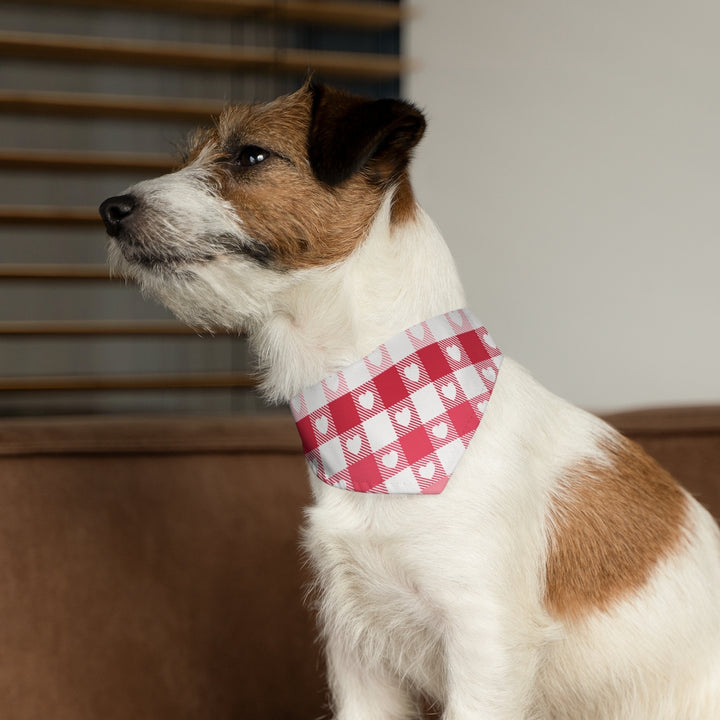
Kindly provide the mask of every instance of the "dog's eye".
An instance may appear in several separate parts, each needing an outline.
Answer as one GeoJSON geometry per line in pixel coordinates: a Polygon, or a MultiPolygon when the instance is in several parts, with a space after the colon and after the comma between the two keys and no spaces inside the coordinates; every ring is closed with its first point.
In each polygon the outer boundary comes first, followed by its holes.
{"type": "Polygon", "coordinates": [[[250,145],[242,147],[237,155],[235,160],[238,165],[245,168],[254,166],[264,161],[270,156],[270,152],[258,146],[250,145]]]}

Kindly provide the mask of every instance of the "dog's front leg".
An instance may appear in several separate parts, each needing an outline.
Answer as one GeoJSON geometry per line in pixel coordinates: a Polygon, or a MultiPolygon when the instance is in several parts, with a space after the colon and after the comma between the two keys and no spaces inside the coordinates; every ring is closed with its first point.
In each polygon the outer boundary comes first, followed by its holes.
{"type": "Polygon", "coordinates": [[[330,638],[326,646],[326,655],[328,666],[328,676],[335,720],[407,720],[417,717],[417,707],[399,681],[381,667],[369,667],[357,650],[350,647],[344,638],[330,638]]]}
{"type": "Polygon", "coordinates": [[[443,720],[528,720],[535,674],[537,652],[527,637],[516,632],[520,628],[510,626],[504,609],[468,605],[464,610],[456,603],[456,620],[446,632],[446,670],[443,720]]]}

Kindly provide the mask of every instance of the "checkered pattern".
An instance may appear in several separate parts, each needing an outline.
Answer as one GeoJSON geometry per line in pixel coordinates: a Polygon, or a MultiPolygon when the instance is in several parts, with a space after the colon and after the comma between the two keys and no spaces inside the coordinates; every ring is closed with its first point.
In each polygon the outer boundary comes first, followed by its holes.
{"type": "Polygon", "coordinates": [[[348,490],[377,493],[435,494],[442,491],[479,425],[494,386],[502,356],[485,329],[468,310],[457,310],[429,320],[400,333],[359,361],[321,381],[294,398],[290,404],[302,441],[307,460],[320,479],[330,485],[348,490]]]}

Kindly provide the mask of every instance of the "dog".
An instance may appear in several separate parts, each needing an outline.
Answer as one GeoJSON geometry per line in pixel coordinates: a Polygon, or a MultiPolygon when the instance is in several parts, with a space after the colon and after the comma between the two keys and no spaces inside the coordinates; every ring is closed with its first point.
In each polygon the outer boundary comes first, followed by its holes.
{"type": "MultiPolygon", "coordinates": [[[[328,429],[321,417],[303,436],[315,504],[307,510],[304,544],[317,578],[319,623],[326,653],[332,708],[336,720],[399,720],[418,716],[422,702],[433,701],[445,720],[707,720],[720,717],[720,536],[713,518],[655,462],[602,421],[554,396],[511,359],[500,357],[486,331],[456,312],[466,304],[454,262],[439,231],[415,200],[407,172],[411,156],[426,127],[423,112],[400,100],[368,100],[309,80],[299,91],[265,104],[228,107],[212,127],[197,134],[180,170],[140,183],[101,204],[111,265],[194,327],[246,332],[266,397],[275,402],[290,402],[299,425],[312,417],[311,399],[368,369],[373,356],[436,327],[462,326],[479,353],[479,364],[489,381],[474,395],[476,420],[443,487],[410,485],[435,471],[441,450],[403,469],[408,483],[392,492],[391,481],[363,488],[363,476],[344,470],[337,482],[307,433],[328,429]]],[[[345,451],[372,439],[342,425],[334,441],[345,451]]],[[[460,356],[460,344],[445,338],[432,351],[460,356]]],[[[398,462],[394,449],[381,460],[398,462]]],[[[366,378],[360,390],[380,383],[366,378]]],[[[405,406],[394,417],[402,425],[405,406]]],[[[431,428],[447,433],[446,422],[431,428]]]]}

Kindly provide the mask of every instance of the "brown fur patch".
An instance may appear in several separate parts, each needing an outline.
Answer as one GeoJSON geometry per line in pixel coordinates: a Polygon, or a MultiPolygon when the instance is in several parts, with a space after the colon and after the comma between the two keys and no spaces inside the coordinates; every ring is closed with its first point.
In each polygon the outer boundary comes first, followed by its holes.
{"type": "MultiPolygon", "coordinates": [[[[267,252],[267,257],[277,266],[285,270],[331,264],[346,259],[364,239],[380,207],[387,185],[377,181],[373,172],[359,171],[338,186],[330,186],[315,177],[308,159],[308,135],[311,123],[312,94],[307,86],[297,92],[263,105],[236,106],[227,109],[219,119],[215,130],[205,135],[190,156],[195,162],[205,165],[216,179],[220,194],[233,205],[248,235],[267,252]],[[239,168],[233,165],[233,155],[243,146],[256,145],[270,152],[268,159],[250,168],[239,168]]],[[[393,207],[392,219],[409,219],[414,200],[407,177],[404,173],[393,207]]]]}
{"type": "Polygon", "coordinates": [[[221,179],[222,194],[236,209],[246,231],[254,240],[267,248],[272,259],[282,268],[299,268],[330,264],[346,258],[366,236],[381,201],[381,193],[359,174],[338,188],[328,188],[314,177],[307,160],[307,142],[311,108],[311,94],[304,89],[266,105],[236,107],[227,111],[220,119],[218,145],[227,152],[244,145],[256,145],[272,152],[272,156],[258,166],[242,172],[225,171],[221,179]]]}
{"type": "Polygon", "coordinates": [[[549,554],[547,559],[545,605],[553,615],[576,620],[594,610],[607,611],[611,606],[644,586],[659,561],[669,556],[682,543],[687,507],[687,497],[673,479],[636,445],[618,436],[618,441],[607,445],[607,463],[587,459],[568,469],[550,510],[549,554]]]}
{"type": "Polygon", "coordinates": [[[411,221],[415,218],[417,209],[417,203],[406,171],[404,172],[399,183],[396,188],[391,207],[391,223],[399,225],[411,221]]]}

